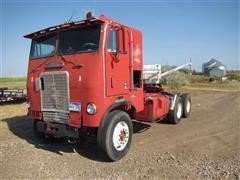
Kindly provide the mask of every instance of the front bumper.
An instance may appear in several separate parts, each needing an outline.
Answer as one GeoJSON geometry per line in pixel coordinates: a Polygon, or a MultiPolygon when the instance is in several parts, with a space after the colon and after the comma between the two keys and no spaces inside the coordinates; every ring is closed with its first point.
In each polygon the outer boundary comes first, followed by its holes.
{"type": "Polygon", "coordinates": [[[46,133],[44,134],[49,135],[56,138],[66,137],[71,138],[78,138],[79,136],[79,128],[68,126],[70,125],[56,123],[50,122],[41,121],[37,121],[36,124],[36,130],[39,132],[46,133]]]}

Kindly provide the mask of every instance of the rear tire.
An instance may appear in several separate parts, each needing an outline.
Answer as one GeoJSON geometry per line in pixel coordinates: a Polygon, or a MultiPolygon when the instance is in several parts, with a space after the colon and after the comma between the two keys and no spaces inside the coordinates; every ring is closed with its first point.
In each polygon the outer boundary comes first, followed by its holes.
{"type": "Polygon", "coordinates": [[[115,110],[111,112],[110,112],[101,124],[101,125],[98,130],[97,137],[97,141],[98,145],[101,150],[107,157],[110,161],[117,161],[124,157],[127,153],[130,147],[132,139],[133,129],[132,122],[130,116],[125,112],[119,110],[115,110]]]}
{"type": "Polygon", "coordinates": [[[183,103],[183,117],[185,118],[189,117],[189,116],[191,112],[191,104],[192,106],[191,101],[191,95],[187,93],[183,94],[181,94],[181,98],[183,103]]]}
{"type": "Polygon", "coordinates": [[[183,106],[181,98],[178,95],[175,102],[175,104],[174,108],[172,111],[171,109],[168,115],[168,119],[169,123],[174,124],[178,124],[181,120],[183,113],[183,106]]]}

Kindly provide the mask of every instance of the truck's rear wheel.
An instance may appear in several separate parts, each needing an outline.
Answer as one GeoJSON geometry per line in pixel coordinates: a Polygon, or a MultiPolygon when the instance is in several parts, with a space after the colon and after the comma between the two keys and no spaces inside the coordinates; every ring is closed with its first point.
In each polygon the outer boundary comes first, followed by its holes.
{"type": "Polygon", "coordinates": [[[189,117],[189,116],[191,112],[191,98],[190,94],[184,93],[186,94],[181,94],[181,98],[183,103],[183,117],[185,118],[189,117]]]}
{"type": "Polygon", "coordinates": [[[178,95],[175,102],[175,105],[173,110],[170,110],[168,117],[168,121],[173,124],[178,124],[181,120],[183,113],[183,106],[181,98],[178,95]]]}
{"type": "Polygon", "coordinates": [[[106,156],[112,161],[116,161],[120,159],[126,155],[130,147],[132,139],[133,130],[131,118],[129,116],[126,112],[125,112],[117,110],[110,112],[104,120],[98,130],[98,138],[97,136],[98,145],[106,156]]]}

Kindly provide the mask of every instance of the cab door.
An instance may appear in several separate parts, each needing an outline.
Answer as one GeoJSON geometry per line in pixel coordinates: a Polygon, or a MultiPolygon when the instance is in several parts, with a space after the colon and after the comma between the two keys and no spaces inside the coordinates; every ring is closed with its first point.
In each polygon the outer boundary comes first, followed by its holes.
{"type": "Polygon", "coordinates": [[[130,73],[129,52],[129,44],[125,41],[129,39],[127,34],[123,27],[115,26],[110,26],[108,29],[107,33],[106,48],[105,53],[106,51],[105,57],[106,85],[106,96],[110,96],[123,95],[129,93],[130,85],[130,73]]]}

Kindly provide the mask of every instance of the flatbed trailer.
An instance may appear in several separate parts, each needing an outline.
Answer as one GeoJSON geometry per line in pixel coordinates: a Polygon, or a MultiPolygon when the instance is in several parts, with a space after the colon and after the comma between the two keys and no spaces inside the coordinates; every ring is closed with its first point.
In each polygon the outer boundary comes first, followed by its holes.
{"type": "Polygon", "coordinates": [[[25,93],[23,89],[9,89],[6,87],[2,87],[4,88],[0,88],[0,104],[13,103],[17,103],[26,101],[27,97],[26,92],[25,93]]]}

